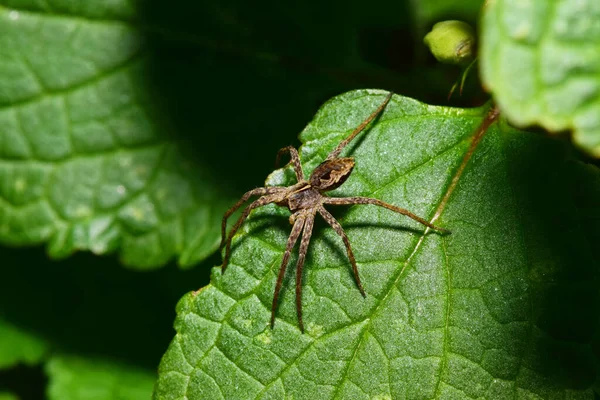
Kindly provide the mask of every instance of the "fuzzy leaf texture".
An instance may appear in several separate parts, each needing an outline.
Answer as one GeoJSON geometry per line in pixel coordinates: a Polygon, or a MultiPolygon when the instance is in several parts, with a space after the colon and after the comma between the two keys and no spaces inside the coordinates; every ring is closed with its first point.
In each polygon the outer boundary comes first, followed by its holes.
{"type": "Polygon", "coordinates": [[[600,3],[596,0],[536,0],[530,1],[508,0],[491,0],[486,3],[482,22],[481,55],[482,79],[494,96],[503,111],[510,120],[519,125],[539,125],[553,132],[572,130],[574,142],[596,157],[600,157],[600,40],[600,3]]]}
{"type": "MultiPolygon", "coordinates": [[[[597,375],[593,345],[597,344],[596,328],[598,319],[597,256],[590,248],[600,238],[597,232],[600,182],[597,168],[570,159],[562,143],[511,128],[501,120],[488,129],[460,176],[458,170],[488,109],[462,109],[429,106],[396,94],[378,120],[341,154],[355,156],[356,168],[346,183],[334,192],[337,196],[364,195],[399,205],[429,219],[441,209],[437,224],[452,231],[452,235],[424,234],[423,227],[404,217],[372,206],[328,207],[343,225],[352,244],[367,297],[360,297],[341,239],[325,224],[317,222],[304,269],[303,292],[305,335],[298,330],[294,298],[294,258],[290,261],[274,330],[269,327],[270,310],[276,276],[290,229],[287,210],[273,205],[255,211],[234,239],[232,258],[225,274],[216,266],[210,285],[184,296],[177,305],[176,334],[160,365],[154,399],[358,399],[571,398],[592,399],[597,375]],[[443,200],[456,177],[457,183],[447,202],[443,200]]],[[[327,101],[301,135],[301,157],[307,174],[384,99],[385,92],[360,90],[327,101]]],[[[289,167],[271,174],[267,184],[293,184],[289,167]]]]}

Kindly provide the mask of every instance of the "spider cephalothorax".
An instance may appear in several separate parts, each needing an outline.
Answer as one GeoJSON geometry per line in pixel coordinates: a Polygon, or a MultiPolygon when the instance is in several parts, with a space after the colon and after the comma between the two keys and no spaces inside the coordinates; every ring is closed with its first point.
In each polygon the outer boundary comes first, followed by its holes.
{"type": "Polygon", "coordinates": [[[239,201],[225,213],[222,223],[222,236],[221,247],[226,246],[222,269],[224,273],[230,256],[232,238],[253,209],[272,203],[289,208],[292,213],[289,220],[293,227],[286,246],[275,287],[271,316],[271,328],[274,324],[275,312],[281,287],[291,252],[302,232],[296,273],[296,305],[300,330],[304,332],[301,302],[302,287],[301,283],[302,271],[313,227],[315,215],[318,213],[340,236],[344,242],[358,288],[364,298],[365,294],[359,275],[355,259],[348,238],[340,224],[325,208],[325,204],[338,205],[367,204],[376,205],[407,216],[428,227],[439,231],[448,232],[447,230],[438,227],[406,210],[373,198],[363,197],[329,197],[324,193],[340,187],[350,175],[354,166],[354,159],[349,157],[338,157],[345,146],[381,113],[392,97],[390,92],[380,106],[331,152],[323,162],[313,170],[308,180],[305,178],[297,150],[291,146],[281,149],[277,156],[277,162],[283,153],[289,152],[298,183],[287,187],[274,186],[257,188],[245,193],[239,201]],[[226,236],[226,223],[228,218],[252,196],[261,196],[244,209],[240,217],[232,228],[228,236],[226,236]]]}

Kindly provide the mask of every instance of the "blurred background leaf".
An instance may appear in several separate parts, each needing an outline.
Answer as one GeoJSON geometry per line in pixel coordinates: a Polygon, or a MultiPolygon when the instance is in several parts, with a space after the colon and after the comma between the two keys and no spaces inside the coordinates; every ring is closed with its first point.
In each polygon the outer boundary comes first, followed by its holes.
{"type": "Polygon", "coordinates": [[[65,257],[78,250],[90,250],[99,255],[119,249],[122,262],[130,266],[147,267],[162,266],[176,255],[181,265],[191,265],[213,252],[217,242],[217,227],[227,189],[220,190],[215,183],[218,179],[183,154],[181,143],[174,137],[169,115],[161,111],[144,79],[148,66],[143,34],[133,26],[117,21],[84,20],[51,12],[44,13],[1,8],[0,13],[0,48],[4,73],[0,75],[0,120],[3,126],[0,177],[1,202],[0,239],[6,244],[29,245],[49,241],[48,250],[51,257],[65,257]]]}
{"type": "Polygon", "coordinates": [[[7,392],[0,392],[0,400],[19,400],[19,398],[15,395],[11,393],[7,392]]]}
{"type": "Polygon", "coordinates": [[[155,379],[154,374],[131,367],[125,367],[120,364],[97,358],[85,358],[63,355],[56,355],[47,363],[46,368],[50,382],[48,392],[48,400],[89,400],[104,399],[141,400],[148,399],[151,394],[155,379]]]}
{"type": "MultiPolygon", "coordinates": [[[[41,248],[34,251],[3,249],[0,276],[0,319],[9,329],[0,329],[0,357],[7,369],[0,369],[0,388],[5,387],[27,399],[45,398],[46,385],[49,381],[39,363],[53,360],[55,353],[70,354],[86,360],[109,360],[114,365],[123,364],[120,368],[145,371],[146,375],[153,376],[158,362],[172,336],[172,322],[175,317],[174,305],[185,291],[194,290],[207,283],[206,271],[217,262],[214,258],[190,271],[179,271],[174,264],[149,274],[123,269],[116,257],[99,257],[86,253],[77,254],[67,260],[50,263],[41,248]],[[14,367],[15,361],[21,362],[19,366],[14,367]]],[[[151,394],[151,386],[146,396],[151,394]]],[[[94,375],[93,367],[90,376],[94,375]]]]}
{"type": "Polygon", "coordinates": [[[33,365],[41,362],[49,347],[47,342],[34,333],[28,332],[13,325],[7,321],[0,319],[0,370],[9,368],[18,364],[33,365]]]}
{"type": "Polygon", "coordinates": [[[495,99],[505,114],[514,123],[521,126],[537,125],[554,132],[572,130],[574,142],[593,156],[600,158],[600,64],[598,60],[600,53],[600,2],[593,0],[570,1],[558,0],[524,2],[517,0],[494,0],[487,3],[483,17],[481,55],[482,76],[485,84],[493,93],[495,99]]]}

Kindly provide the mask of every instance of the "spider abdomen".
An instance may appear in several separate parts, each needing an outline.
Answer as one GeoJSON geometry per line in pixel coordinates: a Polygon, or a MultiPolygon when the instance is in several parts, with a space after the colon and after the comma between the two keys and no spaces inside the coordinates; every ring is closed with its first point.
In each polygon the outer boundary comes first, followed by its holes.
{"type": "Polygon", "coordinates": [[[308,185],[290,194],[288,201],[288,206],[291,212],[299,209],[303,209],[312,208],[317,206],[321,203],[322,195],[315,189],[308,185]]]}

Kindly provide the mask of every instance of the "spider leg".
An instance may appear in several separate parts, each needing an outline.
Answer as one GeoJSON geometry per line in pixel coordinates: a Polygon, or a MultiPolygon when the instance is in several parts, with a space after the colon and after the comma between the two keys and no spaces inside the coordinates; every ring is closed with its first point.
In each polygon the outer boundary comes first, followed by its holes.
{"type": "Polygon", "coordinates": [[[299,257],[297,262],[296,275],[296,306],[299,323],[299,327],[302,333],[304,333],[304,329],[302,315],[302,305],[301,301],[302,291],[302,271],[311,237],[314,223],[314,212],[306,216],[299,252],[299,257]]]}
{"type": "Polygon", "coordinates": [[[281,156],[286,152],[289,152],[291,158],[291,162],[293,166],[295,173],[296,177],[299,182],[305,180],[304,175],[299,156],[298,151],[292,146],[288,146],[279,150],[277,154],[276,159],[275,167],[278,168],[280,161],[281,156]]]}
{"type": "Polygon", "coordinates": [[[366,297],[360,278],[354,255],[348,238],[345,232],[342,227],[336,219],[321,205],[317,210],[317,211],[342,239],[346,248],[348,257],[350,260],[357,285],[363,297],[366,297]]]}
{"type": "Polygon", "coordinates": [[[229,209],[224,215],[222,220],[221,239],[220,249],[222,249],[225,243],[226,235],[226,227],[228,218],[244,204],[250,197],[255,196],[262,196],[267,194],[271,194],[281,192],[283,188],[277,187],[264,187],[251,190],[245,193],[236,204],[229,209]]]}
{"type": "Polygon", "coordinates": [[[341,142],[338,145],[327,157],[326,160],[331,160],[338,157],[341,152],[344,148],[347,145],[374,119],[381,113],[391,99],[393,92],[389,92],[389,93],[384,100],[378,107],[378,108],[367,117],[350,135],[341,142]]]}
{"type": "Polygon", "coordinates": [[[223,259],[222,272],[224,273],[226,269],[230,255],[231,249],[231,243],[232,239],[235,234],[239,229],[252,210],[265,205],[275,202],[279,200],[281,196],[277,194],[272,194],[263,196],[253,202],[248,206],[244,210],[242,214],[235,224],[232,228],[227,239],[225,243],[225,255],[223,259]]]}
{"type": "Polygon", "coordinates": [[[338,205],[370,204],[382,207],[406,216],[432,229],[445,233],[450,233],[450,231],[432,224],[426,220],[414,214],[407,210],[390,204],[377,199],[365,197],[350,197],[344,198],[324,197],[323,202],[327,204],[338,205]]]}
{"type": "Polygon", "coordinates": [[[305,219],[302,217],[298,217],[295,221],[291,232],[287,242],[285,251],[283,257],[275,287],[272,306],[271,319],[271,327],[273,330],[275,319],[275,313],[278,301],[279,295],[286,269],[290,256],[291,252],[294,247],[297,240],[303,228],[305,219]]]}

